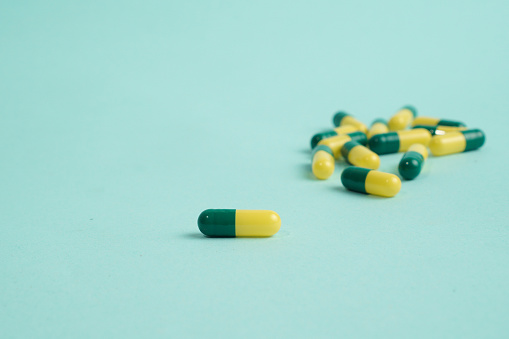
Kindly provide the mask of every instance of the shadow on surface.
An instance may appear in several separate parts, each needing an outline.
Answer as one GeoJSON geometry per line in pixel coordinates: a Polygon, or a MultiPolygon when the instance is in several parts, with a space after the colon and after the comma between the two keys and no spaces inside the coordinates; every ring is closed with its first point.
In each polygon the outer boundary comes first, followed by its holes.
{"type": "Polygon", "coordinates": [[[313,175],[311,167],[311,164],[301,164],[299,165],[300,177],[308,180],[317,181],[318,179],[313,175]]]}

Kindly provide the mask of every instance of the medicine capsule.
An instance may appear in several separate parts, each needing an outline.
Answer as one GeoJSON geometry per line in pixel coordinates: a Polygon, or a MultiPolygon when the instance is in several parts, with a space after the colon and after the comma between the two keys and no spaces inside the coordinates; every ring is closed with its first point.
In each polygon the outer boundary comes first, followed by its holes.
{"type": "Polygon", "coordinates": [[[389,132],[389,129],[387,123],[384,119],[376,119],[372,123],[367,135],[368,139],[369,139],[375,135],[379,134],[383,134],[389,132]]]}
{"type": "Polygon", "coordinates": [[[363,145],[366,145],[367,141],[366,135],[362,132],[358,131],[359,132],[354,132],[346,134],[343,134],[324,139],[319,142],[318,145],[323,145],[327,146],[332,150],[333,154],[336,159],[340,156],[341,149],[346,142],[351,141],[356,141],[363,145]]]}
{"type": "Polygon", "coordinates": [[[418,144],[413,144],[403,156],[399,164],[398,170],[400,174],[403,178],[407,180],[411,180],[417,177],[420,173],[422,169],[424,163],[428,156],[428,152],[425,146],[418,144]]]}
{"type": "Polygon", "coordinates": [[[368,169],[359,167],[348,167],[342,172],[341,179],[343,186],[348,189],[353,191],[386,197],[393,197],[400,191],[401,185],[401,180],[396,175],[392,174],[368,169]]]}
{"type": "Polygon", "coordinates": [[[341,153],[347,163],[351,165],[372,169],[377,169],[380,165],[380,159],[378,155],[359,143],[355,141],[350,141],[345,143],[341,149],[341,153]]]}
{"type": "Polygon", "coordinates": [[[353,132],[358,131],[358,128],[352,125],[346,125],[338,127],[337,127],[332,130],[330,130],[323,132],[315,134],[311,139],[311,147],[312,149],[323,139],[342,134],[345,134],[353,132]]]}
{"type": "Polygon", "coordinates": [[[361,122],[352,116],[345,112],[340,111],[335,114],[333,118],[333,122],[335,126],[353,125],[354,126],[358,128],[358,130],[366,134],[368,129],[367,129],[366,125],[361,122]]]}
{"type": "Polygon", "coordinates": [[[328,146],[324,145],[319,145],[313,149],[312,156],[312,171],[315,176],[319,179],[324,180],[329,178],[333,174],[335,166],[335,162],[334,155],[332,151],[328,146]]]}
{"type": "Polygon", "coordinates": [[[438,126],[424,125],[417,125],[412,128],[422,128],[426,129],[430,132],[432,136],[437,135],[442,135],[452,131],[466,130],[466,127],[445,126],[437,125],[438,126]]]}
{"type": "Polygon", "coordinates": [[[443,135],[437,135],[432,138],[429,146],[431,153],[435,156],[439,156],[446,155],[474,150],[479,148],[485,143],[485,135],[480,129],[473,129],[472,130],[458,131],[453,131],[443,135]]]}
{"type": "Polygon", "coordinates": [[[281,224],[281,220],[278,214],[272,211],[266,210],[247,210],[225,209],[207,209],[201,213],[198,219],[198,226],[200,230],[204,235],[212,237],[266,237],[271,236],[279,231],[281,224]]]}
{"type": "Polygon", "coordinates": [[[417,110],[412,106],[408,105],[403,107],[397,112],[392,116],[388,123],[389,129],[392,131],[397,131],[402,130],[408,127],[412,122],[417,115],[417,110]]]}
{"type": "Polygon", "coordinates": [[[428,145],[431,139],[431,134],[427,129],[417,128],[413,129],[387,133],[376,135],[369,140],[368,145],[371,150],[380,155],[407,151],[410,146],[417,143],[426,146],[428,145]]]}
{"type": "Polygon", "coordinates": [[[463,127],[467,126],[464,123],[457,121],[448,120],[429,117],[417,117],[412,121],[412,126],[420,125],[445,126],[459,127],[463,127]]]}

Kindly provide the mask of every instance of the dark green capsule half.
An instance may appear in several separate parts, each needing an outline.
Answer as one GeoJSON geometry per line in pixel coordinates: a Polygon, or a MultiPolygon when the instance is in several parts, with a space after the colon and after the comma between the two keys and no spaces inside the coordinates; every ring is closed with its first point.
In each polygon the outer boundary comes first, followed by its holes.
{"type": "Polygon", "coordinates": [[[350,190],[362,193],[367,193],[365,187],[366,178],[368,174],[371,170],[369,169],[358,167],[347,167],[342,173],[341,177],[341,181],[344,187],[350,190]]]}
{"type": "Polygon", "coordinates": [[[198,226],[200,230],[204,235],[212,237],[235,237],[236,235],[235,227],[236,213],[236,209],[208,209],[201,213],[198,219],[198,226]]]}
{"type": "Polygon", "coordinates": [[[325,145],[317,145],[312,151],[312,158],[313,158],[315,154],[319,151],[324,151],[328,153],[333,157],[334,157],[334,154],[330,148],[331,147],[329,147],[325,145]]]}
{"type": "Polygon", "coordinates": [[[446,120],[441,120],[436,124],[439,126],[444,126],[461,127],[465,127],[467,126],[463,123],[458,121],[446,120]]]}
{"type": "Polygon", "coordinates": [[[348,141],[350,142],[346,142],[341,149],[341,153],[343,157],[348,164],[352,165],[349,160],[348,157],[349,154],[352,149],[357,146],[361,145],[361,144],[355,141],[348,141]]]}
{"type": "Polygon", "coordinates": [[[411,105],[405,105],[405,106],[401,108],[403,109],[407,109],[411,111],[413,116],[414,116],[414,119],[417,115],[417,111],[415,107],[411,105]]]}
{"type": "Polygon", "coordinates": [[[390,133],[379,134],[371,137],[368,144],[370,149],[374,152],[380,155],[383,154],[397,153],[399,151],[400,145],[399,135],[395,132],[388,132],[390,133]]]}
{"type": "Polygon", "coordinates": [[[349,133],[346,135],[350,136],[351,140],[351,141],[355,141],[365,146],[368,142],[366,134],[362,133],[364,132],[357,131],[355,132],[349,133]]]}
{"type": "Polygon", "coordinates": [[[312,150],[321,140],[337,135],[337,132],[333,130],[328,130],[330,131],[327,131],[315,134],[311,139],[311,146],[312,150]]]}
{"type": "Polygon", "coordinates": [[[333,118],[333,123],[336,127],[340,126],[341,122],[341,121],[344,117],[349,116],[349,114],[343,111],[340,111],[336,113],[333,118]]]}
{"type": "Polygon", "coordinates": [[[471,129],[473,130],[459,131],[464,135],[466,142],[466,146],[464,151],[468,151],[477,149],[481,147],[485,142],[485,135],[481,130],[477,129],[471,129]]]}
{"type": "Polygon", "coordinates": [[[413,127],[412,128],[412,129],[421,128],[428,130],[431,134],[432,136],[436,134],[437,126],[425,125],[417,125],[413,127]]]}
{"type": "Polygon", "coordinates": [[[398,170],[402,177],[407,180],[411,180],[418,176],[421,171],[425,159],[420,153],[413,151],[407,151],[403,156],[399,164],[398,170]]]}
{"type": "Polygon", "coordinates": [[[372,123],[371,126],[375,125],[376,123],[380,123],[386,125],[387,127],[387,123],[388,124],[386,120],[381,118],[377,118],[379,119],[375,119],[372,123]]]}

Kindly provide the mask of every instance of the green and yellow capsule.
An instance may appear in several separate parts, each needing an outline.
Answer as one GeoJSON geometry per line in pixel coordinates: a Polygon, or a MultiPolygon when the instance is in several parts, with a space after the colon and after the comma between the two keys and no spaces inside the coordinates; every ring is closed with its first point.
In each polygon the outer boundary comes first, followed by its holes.
{"type": "Polygon", "coordinates": [[[392,116],[388,123],[389,129],[392,131],[397,131],[402,130],[408,127],[412,122],[417,115],[417,110],[412,106],[408,105],[403,107],[397,112],[392,116]]]}
{"type": "Polygon", "coordinates": [[[341,149],[346,142],[351,141],[356,141],[363,145],[367,145],[367,140],[366,136],[363,132],[357,131],[359,132],[354,132],[346,134],[339,135],[324,139],[319,142],[318,145],[324,145],[330,148],[335,158],[339,158],[341,151],[341,149]]]}
{"type": "Polygon", "coordinates": [[[464,123],[457,121],[448,120],[429,117],[417,117],[412,121],[412,126],[420,125],[437,126],[442,126],[461,127],[467,127],[464,123]]]}
{"type": "Polygon", "coordinates": [[[375,135],[380,134],[388,133],[389,131],[388,124],[387,126],[387,121],[383,119],[377,119],[372,122],[372,123],[369,130],[367,135],[368,139],[369,139],[375,135]]]}
{"type": "Polygon", "coordinates": [[[318,145],[313,149],[312,154],[312,171],[316,178],[323,180],[327,179],[333,174],[335,166],[335,160],[334,155],[332,151],[328,146],[324,145],[318,145]]]}
{"type": "Polygon", "coordinates": [[[449,132],[443,135],[435,135],[431,140],[429,146],[431,153],[435,156],[439,156],[452,154],[474,150],[480,148],[485,142],[485,135],[480,129],[473,129],[472,130],[454,131],[449,132]]]}
{"type": "Polygon", "coordinates": [[[345,160],[348,164],[360,167],[371,169],[377,169],[380,165],[380,159],[378,155],[359,143],[355,141],[350,141],[345,143],[341,149],[341,153],[345,160]]]}
{"type": "Polygon", "coordinates": [[[432,136],[437,135],[442,135],[452,131],[456,131],[465,130],[468,128],[464,127],[445,126],[437,125],[439,126],[421,125],[417,125],[412,128],[422,128],[426,129],[430,132],[432,136]]]}
{"type": "Polygon", "coordinates": [[[376,135],[370,139],[368,145],[371,150],[380,155],[407,151],[410,146],[417,143],[426,146],[428,145],[431,139],[431,133],[426,129],[417,129],[412,129],[376,135]]]}
{"type": "Polygon", "coordinates": [[[342,173],[341,180],[344,187],[352,191],[386,197],[393,197],[400,191],[401,185],[401,180],[396,175],[369,169],[358,167],[347,167],[342,173]]]}
{"type": "Polygon", "coordinates": [[[281,220],[278,214],[272,211],[266,210],[247,210],[225,209],[207,209],[201,213],[198,219],[198,227],[203,234],[210,237],[268,237],[273,235],[279,231],[281,224],[281,220]]]}
{"type": "Polygon", "coordinates": [[[338,126],[351,125],[357,127],[359,131],[364,132],[362,133],[366,134],[368,130],[365,124],[364,124],[352,116],[345,112],[341,111],[335,114],[333,118],[333,122],[336,127],[338,126]]]}
{"type": "Polygon", "coordinates": [[[425,146],[418,144],[413,144],[403,156],[399,164],[398,169],[400,174],[403,178],[407,180],[411,180],[417,177],[420,173],[422,169],[424,163],[428,156],[428,152],[425,146]]]}
{"type": "Polygon", "coordinates": [[[342,126],[334,128],[334,129],[315,134],[311,139],[311,147],[312,149],[323,139],[342,134],[352,133],[353,132],[358,131],[358,128],[352,125],[344,125],[346,126],[342,126]]]}

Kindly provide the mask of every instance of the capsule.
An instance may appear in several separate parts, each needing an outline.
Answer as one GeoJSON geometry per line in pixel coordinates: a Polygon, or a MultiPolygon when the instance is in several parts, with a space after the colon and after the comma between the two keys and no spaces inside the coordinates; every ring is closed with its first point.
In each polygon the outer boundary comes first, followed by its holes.
{"type": "Polygon", "coordinates": [[[425,146],[418,144],[413,144],[403,156],[399,164],[398,170],[400,174],[403,178],[407,180],[411,180],[417,177],[420,173],[422,169],[424,163],[428,156],[428,152],[425,146]]]}
{"type": "Polygon", "coordinates": [[[369,169],[358,167],[348,167],[342,172],[341,179],[343,186],[348,189],[353,191],[386,197],[393,197],[400,191],[401,185],[401,180],[396,175],[369,169]]]}
{"type": "Polygon", "coordinates": [[[466,130],[466,127],[445,126],[437,125],[438,126],[424,125],[417,125],[412,128],[422,128],[426,129],[430,132],[432,136],[437,135],[442,135],[452,131],[455,131],[466,130]]]}
{"type": "Polygon", "coordinates": [[[366,135],[362,132],[358,131],[359,132],[354,132],[346,134],[339,135],[324,139],[319,142],[318,145],[323,145],[327,146],[332,150],[333,154],[336,159],[340,156],[341,149],[346,142],[351,141],[356,141],[363,145],[366,145],[367,141],[366,135]]]}
{"type": "Polygon", "coordinates": [[[327,179],[333,174],[335,166],[335,162],[334,155],[332,151],[328,146],[324,145],[319,145],[313,149],[312,156],[312,171],[316,178],[323,180],[327,179]]]}
{"type": "Polygon", "coordinates": [[[380,165],[380,159],[378,155],[359,143],[355,141],[350,141],[345,143],[341,149],[341,153],[347,163],[351,165],[372,169],[377,169],[380,165]]]}
{"type": "Polygon", "coordinates": [[[368,130],[365,124],[364,124],[352,116],[345,112],[340,111],[335,114],[333,118],[333,122],[335,126],[337,126],[352,125],[358,128],[358,130],[366,134],[368,130]]]}
{"type": "Polygon", "coordinates": [[[380,155],[407,151],[410,146],[417,143],[426,146],[428,145],[431,139],[431,134],[427,129],[423,129],[415,128],[417,129],[406,130],[376,135],[370,139],[368,145],[371,150],[380,155]]]}
{"type": "Polygon", "coordinates": [[[346,125],[338,127],[337,127],[331,130],[315,134],[311,139],[311,147],[312,149],[323,139],[342,134],[345,134],[353,132],[358,131],[358,128],[352,125],[346,125]]]}
{"type": "Polygon", "coordinates": [[[408,127],[412,122],[417,115],[417,110],[412,106],[408,105],[403,107],[397,112],[392,116],[388,123],[389,129],[392,131],[397,131],[402,130],[408,127]]]}
{"type": "Polygon", "coordinates": [[[383,119],[376,119],[372,123],[367,135],[368,139],[369,139],[375,135],[379,134],[383,134],[389,132],[389,127],[388,129],[387,122],[383,119]]]}
{"type": "Polygon", "coordinates": [[[422,117],[417,117],[413,120],[412,125],[412,126],[421,125],[441,126],[462,127],[467,127],[464,123],[457,121],[448,120],[429,117],[424,117],[420,116],[422,117]]]}
{"type": "Polygon", "coordinates": [[[266,210],[247,210],[225,209],[207,209],[201,213],[198,219],[198,227],[203,234],[210,237],[268,237],[273,235],[279,231],[281,224],[281,220],[278,214],[272,211],[266,210]]]}
{"type": "Polygon", "coordinates": [[[443,135],[437,135],[432,138],[429,146],[431,153],[435,156],[440,156],[469,151],[480,148],[485,143],[485,135],[480,129],[473,129],[472,130],[458,131],[453,131],[443,135]]]}

